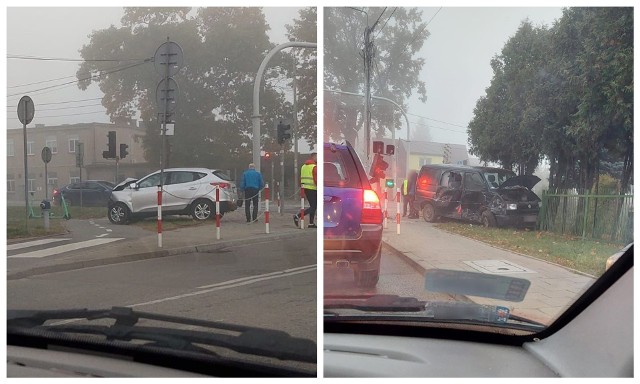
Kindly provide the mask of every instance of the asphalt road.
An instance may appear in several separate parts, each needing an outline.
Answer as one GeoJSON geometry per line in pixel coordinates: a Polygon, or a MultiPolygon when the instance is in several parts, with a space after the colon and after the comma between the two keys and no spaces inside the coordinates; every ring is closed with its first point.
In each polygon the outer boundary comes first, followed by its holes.
{"type": "Polygon", "coordinates": [[[230,247],[209,253],[195,253],[54,273],[7,281],[7,309],[50,309],[79,308],[102,309],[114,306],[129,306],[141,311],[282,330],[293,336],[317,340],[317,265],[315,232],[310,232],[295,242],[267,240],[263,242],[230,247]]]}
{"type": "Polygon", "coordinates": [[[324,295],[343,295],[347,296],[368,295],[384,294],[414,297],[420,300],[427,300],[432,301],[447,300],[451,298],[449,294],[434,293],[426,291],[424,287],[425,283],[422,272],[409,263],[406,258],[398,254],[387,246],[383,245],[381,263],[381,268],[379,281],[375,288],[371,289],[359,288],[355,284],[353,273],[350,269],[329,269],[325,268],[324,277],[324,295]]]}

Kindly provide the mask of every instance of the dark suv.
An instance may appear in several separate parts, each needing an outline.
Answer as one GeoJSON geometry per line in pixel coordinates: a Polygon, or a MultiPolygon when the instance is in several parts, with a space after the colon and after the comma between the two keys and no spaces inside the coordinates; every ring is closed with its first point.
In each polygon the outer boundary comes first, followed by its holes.
{"type": "Polygon", "coordinates": [[[441,165],[423,165],[419,173],[416,185],[416,206],[422,211],[425,222],[434,222],[440,217],[445,217],[481,223],[487,227],[505,226],[518,227],[535,227],[540,205],[540,198],[530,190],[541,180],[536,176],[532,175],[516,176],[514,172],[500,168],[478,167],[443,164],[441,165]]]}
{"type": "Polygon", "coordinates": [[[378,195],[372,190],[366,173],[357,155],[351,146],[325,143],[324,148],[324,262],[326,272],[333,268],[349,268],[353,271],[356,283],[360,287],[374,288],[379,278],[382,239],[383,217],[378,195]]]}

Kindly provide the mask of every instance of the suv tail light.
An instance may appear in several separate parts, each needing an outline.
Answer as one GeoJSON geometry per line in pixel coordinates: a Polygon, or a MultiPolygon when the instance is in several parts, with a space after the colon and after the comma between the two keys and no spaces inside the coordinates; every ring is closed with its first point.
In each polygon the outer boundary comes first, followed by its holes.
{"type": "Polygon", "coordinates": [[[365,189],[363,195],[363,199],[362,218],[361,220],[362,224],[381,224],[383,220],[383,217],[379,198],[375,191],[371,190],[365,189]]]}
{"type": "Polygon", "coordinates": [[[224,189],[225,188],[229,188],[230,186],[230,184],[229,183],[221,182],[211,182],[210,184],[215,187],[216,186],[217,186],[224,189]]]}

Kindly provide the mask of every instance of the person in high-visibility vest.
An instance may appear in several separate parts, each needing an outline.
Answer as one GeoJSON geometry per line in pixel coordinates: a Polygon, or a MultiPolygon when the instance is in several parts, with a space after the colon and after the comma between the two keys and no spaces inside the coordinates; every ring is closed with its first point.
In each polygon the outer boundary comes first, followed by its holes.
{"type": "Polygon", "coordinates": [[[407,216],[407,204],[409,207],[409,218],[419,218],[418,213],[414,205],[415,199],[415,193],[417,178],[417,172],[413,169],[409,174],[408,178],[404,180],[402,192],[403,196],[403,217],[407,216]]]}
{"type": "MultiPolygon", "coordinates": [[[[312,153],[310,157],[301,168],[300,176],[301,186],[304,190],[304,194],[309,203],[310,207],[304,210],[304,215],[309,217],[309,228],[316,228],[316,225],[314,221],[317,203],[317,153],[312,153]]],[[[295,225],[299,227],[299,222],[300,216],[297,214],[293,216],[295,225]]]]}

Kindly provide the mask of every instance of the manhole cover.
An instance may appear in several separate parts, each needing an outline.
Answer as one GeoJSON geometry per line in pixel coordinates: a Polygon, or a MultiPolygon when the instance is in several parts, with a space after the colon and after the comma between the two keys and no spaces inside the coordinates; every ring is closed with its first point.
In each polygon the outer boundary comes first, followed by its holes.
{"type": "Polygon", "coordinates": [[[536,272],[527,268],[506,260],[476,260],[472,261],[464,261],[464,263],[477,270],[484,273],[493,274],[503,274],[526,273],[536,273],[536,272]]]}

